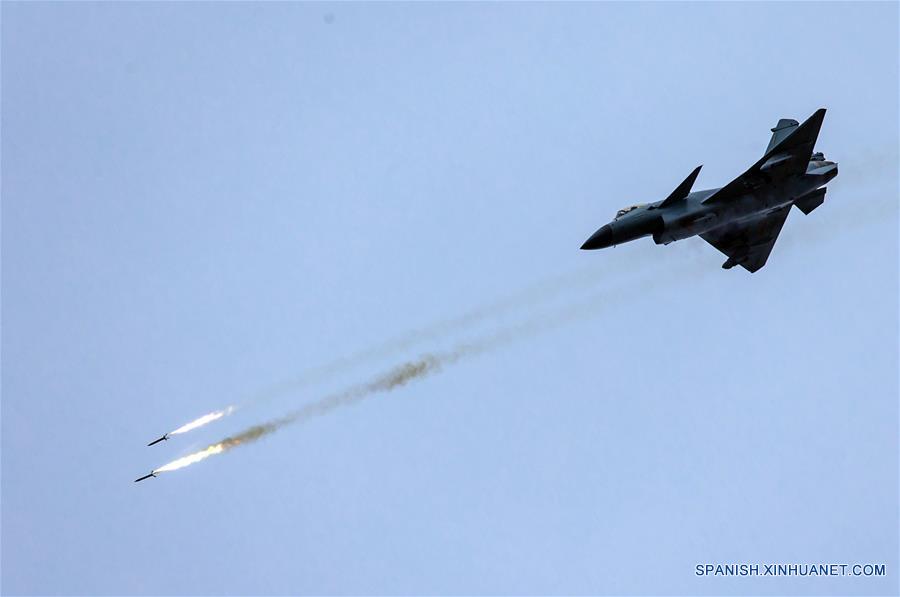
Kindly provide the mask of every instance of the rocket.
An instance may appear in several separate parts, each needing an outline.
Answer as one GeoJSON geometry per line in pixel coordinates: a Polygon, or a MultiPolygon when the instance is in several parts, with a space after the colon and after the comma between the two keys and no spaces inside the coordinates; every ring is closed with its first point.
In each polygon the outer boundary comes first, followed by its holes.
{"type": "Polygon", "coordinates": [[[156,444],[162,441],[167,440],[169,439],[169,435],[167,432],[165,435],[155,440],[148,444],[148,446],[151,446],[156,444]]]}
{"type": "Polygon", "coordinates": [[[151,477],[157,477],[157,476],[154,471],[150,471],[152,472],[148,474],[135,480],[135,482],[138,482],[147,479],[151,477]]]}

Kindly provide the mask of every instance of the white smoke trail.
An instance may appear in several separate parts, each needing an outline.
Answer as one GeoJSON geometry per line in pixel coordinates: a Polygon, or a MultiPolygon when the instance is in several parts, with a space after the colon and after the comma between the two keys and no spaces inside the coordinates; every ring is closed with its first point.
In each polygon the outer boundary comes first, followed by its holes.
{"type": "MultiPolygon", "coordinates": [[[[612,268],[607,264],[603,266],[592,265],[539,281],[505,297],[469,311],[461,315],[443,320],[417,330],[413,330],[383,343],[334,360],[322,366],[310,369],[296,378],[280,383],[227,407],[201,416],[169,433],[171,435],[186,433],[223,418],[242,408],[264,402],[328,380],[379,359],[387,358],[426,342],[435,340],[455,332],[464,331],[488,320],[504,316],[517,310],[540,305],[551,301],[562,295],[576,292],[596,285],[604,281],[602,274],[609,273],[612,268]]],[[[628,270],[628,264],[619,263],[617,268],[628,270]]]]}
{"type": "Polygon", "coordinates": [[[595,295],[580,303],[570,304],[546,314],[531,318],[520,324],[509,326],[475,341],[463,343],[448,351],[429,353],[393,368],[369,381],[326,396],[286,415],[248,428],[241,432],[223,439],[195,452],[155,469],[155,473],[173,471],[201,461],[211,456],[224,453],[236,447],[257,441],[287,426],[327,414],[339,408],[355,404],[375,394],[389,392],[412,381],[425,378],[460,360],[494,350],[512,342],[530,337],[555,328],[599,314],[613,301],[619,301],[645,293],[654,286],[692,274],[701,274],[706,268],[693,264],[674,268],[661,275],[647,277],[633,286],[595,295]]]}

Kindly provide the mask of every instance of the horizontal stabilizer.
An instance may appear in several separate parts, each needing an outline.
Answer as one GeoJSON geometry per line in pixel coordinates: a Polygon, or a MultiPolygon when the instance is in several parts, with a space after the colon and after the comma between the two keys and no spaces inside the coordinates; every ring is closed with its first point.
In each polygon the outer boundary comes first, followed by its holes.
{"type": "Polygon", "coordinates": [[[686,178],[658,207],[667,207],[679,201],[683,200],[688,196],[702,166],[702,164],[693,170],[686,178]]]}
{"type": "Polygon", "coordinates": [[[793,130],[799,126],[798,120],[790,119],[780,119],[775,127],[771,129],[773,134],[766,150],[766,154],[781,141],[789,135],[793,130]]]}
{"type": "Polygon", "coordinates": [[[799,198],[794,201],[794,205],[806,215],[810,213],[824,202],[826,192],[827,188],[820,188],[799,198]]]}

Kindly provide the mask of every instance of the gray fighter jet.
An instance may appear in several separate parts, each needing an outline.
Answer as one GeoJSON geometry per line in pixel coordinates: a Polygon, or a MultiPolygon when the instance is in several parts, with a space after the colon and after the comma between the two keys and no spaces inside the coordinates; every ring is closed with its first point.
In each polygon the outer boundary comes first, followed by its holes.
{"type": "Polygon", "coordinates": [[[613,221],[597,230],[580,248],[587,250],[606,248],[650,235],[656,244],[664,244],[698,235],[728,257],[722,267],[726,269],[739,265],[753,273],[764,266],[793,204],[807,215],[824,202],[826,190],[823,186],[838,174],[837,164],[824,158],[823,153],[812,153],[826,110],[819,109],[801,125],[793,119],[780,119],[772,131],[772,137],[764,156],[733,181],[722,188],[690,192],[700,169],[699,165],[664,201],[636,205],[620,210],[613,221]]]}

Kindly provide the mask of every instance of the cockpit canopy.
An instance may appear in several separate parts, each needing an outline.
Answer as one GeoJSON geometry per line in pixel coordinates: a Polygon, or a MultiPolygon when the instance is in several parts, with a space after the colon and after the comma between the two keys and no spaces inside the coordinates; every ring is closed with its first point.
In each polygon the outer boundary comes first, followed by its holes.
{"type": "Polygon", "coordinates": [[[634,210],[640,207],[642,207],[647,204],[636,204],[631,206],[621,209],[616,213],[615,220],[634,210]]]}

